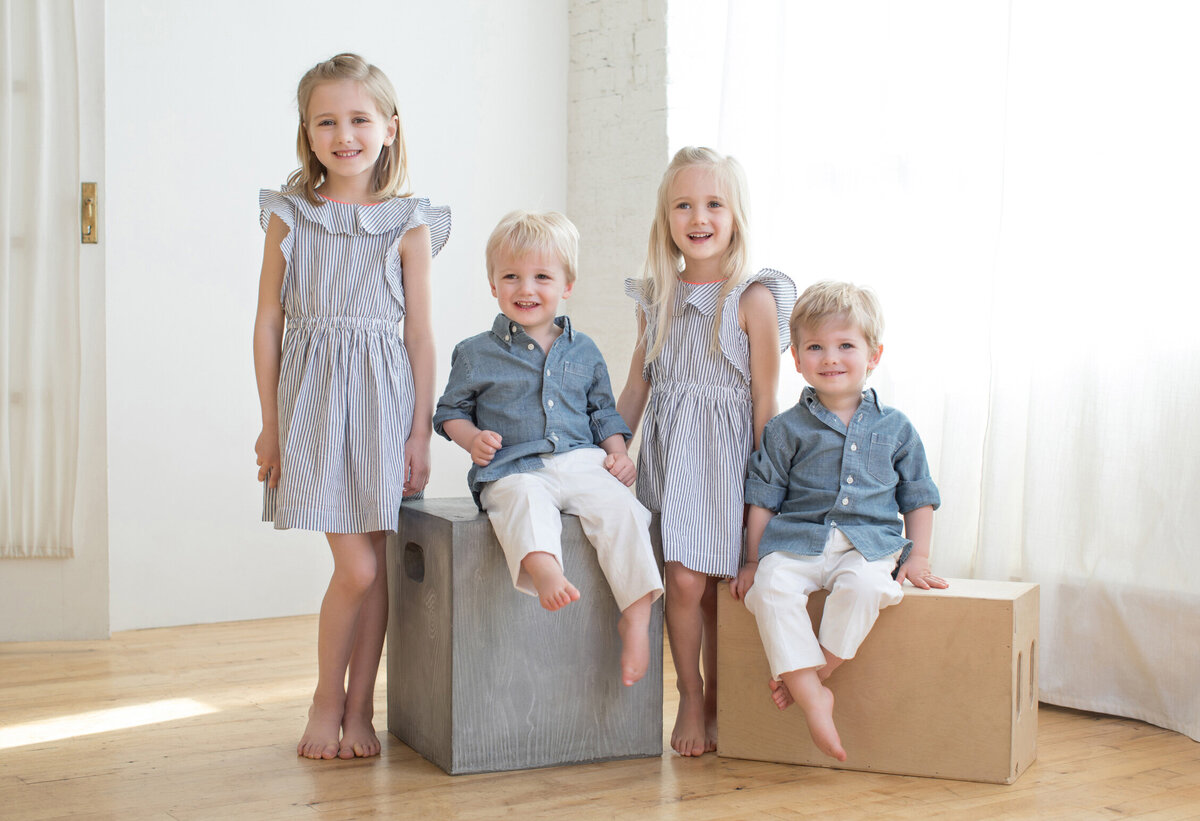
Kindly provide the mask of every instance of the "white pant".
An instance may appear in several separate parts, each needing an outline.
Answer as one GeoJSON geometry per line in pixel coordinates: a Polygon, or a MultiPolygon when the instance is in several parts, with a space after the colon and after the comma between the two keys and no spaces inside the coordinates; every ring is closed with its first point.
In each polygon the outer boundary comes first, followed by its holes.
{"type": "Polygon", "coordinates": [[[542,457],[544,468],[512,475],[484,484],[480,496],[506,558],[516,589],[537,596],[531,577],[521,568],[521,561],[531,552],[543,552],[553,555],[562,567],[560,512],[577,515],[621,611],[651,592],[659,596],[664,591],[649,536],[650,514],[637,500],[631,491],[604,468],[605,452],[598,448],[582,448],[542,457]]]}
{"type": "Polygon", "coordinates": [[[891,576],[896,556],[874,561],[867,561],[837,528],[832,528],[822,554],[818,556],[804,556],[781,551],[770,553],[760,561],[753,584],[744,599],[746,606],[755,616],[773,677],[799,669],[823,667],[826,663],[822,647],[838,658],[852,659],[876,621],[879,611],[902,600],[902,588],[891,576]],[[830,590],[824,606],[819,637],[814,633],[807,609],[808,596],[821,587],[830,590]]]}

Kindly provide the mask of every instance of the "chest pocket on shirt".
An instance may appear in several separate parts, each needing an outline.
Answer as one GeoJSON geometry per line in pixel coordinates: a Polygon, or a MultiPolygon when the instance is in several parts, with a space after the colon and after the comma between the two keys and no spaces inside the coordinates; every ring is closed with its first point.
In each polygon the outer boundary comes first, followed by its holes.
{"type": "Polygon", "coordinates": [[[877,480],[889,485],[895,483],[897,479],[897,475],[893,466],[893,456],[897,447],[897,441],[873,432],[870,440],[867,466],[868,472],[877,480]]]}
{"type": "Polygon", "coordinates": [[[564,383],[574,386],[581,386],[585,388],[590,385],[594,369],[588,365],[569,361],[564,363],[564,383]]]}

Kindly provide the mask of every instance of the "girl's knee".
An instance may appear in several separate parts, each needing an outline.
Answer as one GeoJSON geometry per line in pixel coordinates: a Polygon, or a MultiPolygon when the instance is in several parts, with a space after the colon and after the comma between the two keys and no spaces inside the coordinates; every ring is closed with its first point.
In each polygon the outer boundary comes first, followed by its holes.
{"type": "Polygon", "coordinates": [[[668,598],[673,595],[676,599],[693,600],[698,603],[703,597],[707,590],[709,577],[705,574],[690,569],[678,562],[666,562],[666,585],[668,598]]]}

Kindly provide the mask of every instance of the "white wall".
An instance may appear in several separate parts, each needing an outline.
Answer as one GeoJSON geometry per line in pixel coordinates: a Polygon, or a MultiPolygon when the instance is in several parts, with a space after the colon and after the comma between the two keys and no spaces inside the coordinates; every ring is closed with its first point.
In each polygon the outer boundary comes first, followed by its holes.
{"type": "MultiPolygon", "coordinates": [[[[0,641],[104,638],[109,633],[109,608],[105,444],[104,245],[80,245],[79,277],[81,360],[79,454],[74,521],[73,557],[66,559],[5,559],[0,566],[0,641]]],[[[79,167],[81,180],[98,182],[101,199],[100,237],[103,244],[104,143],[103,74],[104,19],[103,6],[97,3],[78,3],[75,8],[80,101],[80,144],[79,167]]]]}
{"type": "MultiPolygon", "coordinates": [[[[484,283],[483,246],[495,221],[512,207],[566,208],[566,77],[568,45],[566,3],[559,0],[370,1],[347,7],[303,0],[284,4],[222,0],[193,5],[107,0],[107,265],[109,505],[112,628],[123,629],[315,612],[331,569],[322,535],[297,531],[280,533],[259,521],[261,498],[252,451],[260,421],[251,357],[251,335],[263,238],[257,223],[257,189],[280,184],[295,164],[295,84],[308,66],[341,50],[357,51],[386,70],[399,92],[415,191],[455,210],[451,242],[434,263],[434,304],[441,389],[454,342],[487,326],[496,309],[484,283]]],[[[464,495],[468,459],[449,443],[437,440],[429,496],[464,495]]]]}

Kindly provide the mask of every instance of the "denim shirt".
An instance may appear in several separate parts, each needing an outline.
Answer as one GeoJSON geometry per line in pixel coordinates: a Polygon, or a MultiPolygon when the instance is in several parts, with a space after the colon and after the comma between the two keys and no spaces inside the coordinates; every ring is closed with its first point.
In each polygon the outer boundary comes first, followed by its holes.
{"type": "Polygon", "coordinates": [[[521,326],[499,313],[491,330],[460,342],[453,350],[448,384],[438,403],[433,419],[435,431],[448,439],[444,423],[457,419],[469,420],[481,430],[493,430],[502,436],[502,447],[487,466],[472,465],[467,478],[477,506],[482,485],[508,475],[542,468],[540,455],[566,452],[581,447],[594,447],[616,433],[628,439],[633,435],[617,411],[606,366],[597,346],[586,335],[574,331],[568,317],[558,316],[554,322],[563,329],[546,354],[521,326]]]}
{"type": "Polygon", "coordinates": [[[914,427],[903,413],[879,404],[874,390],[867,389],[848,426],[822,405],[812,387],[806,387],[798,403],[771,420],[764,429],[761,446],[750,458],[744,501],[778,513],[768,523],[758,550],[759,558],[778,550],[809,556],[822,554],[830,528],[839,528],[866,560],[879,560],[902,550],[902,562],[913,544],[903,536],[903,523],[899,515],[927,505],[940,506],[940,494],[930,475],[924,448],[914,427]]]}

